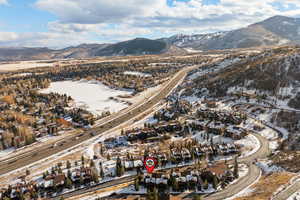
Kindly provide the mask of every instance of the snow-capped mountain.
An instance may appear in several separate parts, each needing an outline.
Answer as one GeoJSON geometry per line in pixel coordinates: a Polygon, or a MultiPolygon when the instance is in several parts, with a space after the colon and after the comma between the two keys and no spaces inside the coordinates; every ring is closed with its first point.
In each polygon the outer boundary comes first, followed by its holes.
{"type": "Polygon", "coordinates": [[[165,38],[154,40],[143,38],[137,38],[132,40],[111,44],[85,44],[74,47],[71,47],[59,50],[54,50],[46,48],[0,48],[0,61],[15,60],[49,59],[66,58],[86,58],[98,56],[112,56],[135,55],[173,53],[181,53],[197,51],[214,50],[268,46],[272,46],[294,44],[300,44],[300,19],[281,16],[275,16],[260,22],[256,23],[243,28],[226,32],[219,32],[207,34],[200,34],[186,35],[180,34],[165,38]]]}
{"type": "Polygon", "coordinates": [[[215,32],[217,33],[203,34],[199,34],[189,35],[179,34],[166,38],[160,39],[166,42],[170,43],[178,47],[183,48],[196,48],[206,43],[206,41],[216,38],[223,37],[228,32],[215,32]]]}
{"type": "Polygon", "coordinates": [[[263,46],[279,45],[292,44],[300,44],[300,19],[281,16],[275,16],[265,20],[261,22],[250,25],[247,27],[231,31],[225,32],[220,32],[209,34],[185,35],[177,35],[167,38],[160,39],[172,44],[182,48],[191,48],[197,50],[213,50],[222,49],[243,48],[263,46]]]}

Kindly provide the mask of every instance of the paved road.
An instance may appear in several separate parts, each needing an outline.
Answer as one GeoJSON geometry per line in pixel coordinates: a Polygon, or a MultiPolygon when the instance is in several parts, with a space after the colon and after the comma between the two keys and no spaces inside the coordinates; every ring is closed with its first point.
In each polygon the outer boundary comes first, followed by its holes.
{"type": "Polygon", "coordinates": [[[300,189],[300,181],[297,181],[285,190],[282,191],[273,197],[273,200],[286,200],[295,193],[299,191],[300,189]]]}
{"type": "Polygon", "coordinates": [[[63,195],[63,198],[68,198],[76,196],[87,193],[92,192],[103,189],[112,187],[116,187],[125,183],[129,183],[134,181],[135,177],[136,176],[132,176],[128,177],[122,178],[115,180],[114,180],[104,183],[88,188],[86,188],[78,190],[72,192],[66,193],[50,199],[55,200],[60,200],[63,195]]]}
{"type": "Polygon", "coordinates": [[[262,158],[266,158],[269,154],[270,153],[269,144],[268,140],[263,137],[262,136],[255,133],[251,133],[259,140],[261,146],[257,152],[247,157],[242,158],[237,160],[239,161],[239,162],[247,164],[249,168],[247,175],[243,177],[233,184],[229,185],[228,187],[221,191],[217,193],[209,195],[204,198],[206,200],[223,200],[241,192],[244,189],[248,187],[256,181],[260,176],[261,172],[260,168],[256,166],[256,165],[252,163],[257,159],[262,158]]]}
{"type": "MultiPolygon", "coordinates": [[[[285,200],[287,199],[295,193],[300,190],[300,180],[298,181],[297,181],[288,187],[287,189],[282,191],[273,197],[273,200],[285,200]]],[[[260,122],[266,126],[272,129],[278,133],[278,134],[282,136],[283,134],[280,130],[274,127],[269,124],[255,118],[256,117],[248,116],[251,118],[255,120],[260,122]]],[[[257,104],[242,103],[240,103],[233,106],[248,105],[255,105],[257,104]]],[[[276,108],[285,111],[291,111],[291,110],[280,108],[276,108]]],[[[256,105],[259,106],[263,106],[258,104],[256,105]]],[[[296,111],[296,112],[300,112],[300,111],[296,111]]]]}
{"type": "MultiPolygon", "coordinates": [[[[223,200],[232,196],[238,193],[244,189],[250,186],[259,178],[261,174],[261,170],[254,164],[253,164],[256,159],[266,158],[270,153],[271,152],[269,148],[269,141],[265,138],[257,133],[251,132],[251,134],[255,136],[259,141],[260,143],[260,147],[257,152],[246,157],[238,159],[239,162],[248,165],[249,169],[249,170],[246,176],[241,178],[235,183],[230,185],[225,189],[217,193],[212,194],[205,197],[204,199],[207,200],[223,200]]],[[[96,191],[103,188],[101,183],[99,186],[91,188],[90,187],[88,191],[84,190],[80,190],[66,194],[62,195],[65,197],[70,197],[80,195],[88,192],[95,191],[96,191]]],[[[116,186],[124,183],[124,179],[117,179],[119,180],[110,181],[111,185],[109,186],[104,185],[104,186],[109,187],[116,186]]],[[[132,181],[135,176],[130,176],[132,177],[126,177],[129,179],[126,181],[132,181]]],[[[227,161],[230,163],[233,163],[232,159],[231,161],[227,161]]],[[[60,196],[55,198],[53,199],[58,199],[60,196]]]]}
{"type": "Polygon", "coordinates": [[[125,113],[102,125],[93,129],[87,131],[80,137],[76,140],[76,135],[63,140],[60,144],[53,148],[53,144],[47,145],[29,152],[24,153],[9,159],[4,160],[0,162],[0,175],[7,173],[25,166],[27,166],[37,161],[39,161],[49,157],[53,155],[76,146],[93,137],[101,135],[105,132],[126,122],[140,114],[145,111],[151,108],[158,103],[168,95],[170,91],[174,89],[180,80],[185,77],[187,73],[196,66],[183,69],[179,72],[165,85],[163,89],[158,92],[154,97],[135,107],[129,112],[125,113]],[[91,133],[95,133],[95,136],[91,135],[91,133]]]}
{"type": "MultiPolygon", "coordinates": [[[[261,172],[259,168],[253,164],[254,159],[264,158],[268,156],[270,152],[268,140],[261,136],[255,133],[251,133],[258,139],[260,143],[260,147],[257,152],[253,154],[243,158],[238,159],[239,162],[247,164],[249,168],[248,174],[240,179],[235,183],[228,186],[225,190],[205,197],[205,200],[223,200],[232,196],[236,194],[249,186],[259,178],[261,172]]],[[[82,189],[72,192],[53,198],[54,200],[58,199],[62,196],[65,198],[79,195],[105,188],[110,187],[117,186],[124,183],[134,180],[135,176],[131,176],[129,177],[123,178],[111,181],[108,186],[106,183],[86,189],[82,189]]],[[[227,163],[233,163],[232,160],[227,163]]]]}
{"type": "Polygon", "coordinates": [[[244,177],[243,177],[237,182],[232,184],[225,189],[219,192],[205,197],[204,199],[207,200],[223,200],[227,198],[231,197],[240,192],[244,189],[252,185],[260,176],[261,171],[256,165],[252,164],[250,164],[248,174],[244,177]]]}

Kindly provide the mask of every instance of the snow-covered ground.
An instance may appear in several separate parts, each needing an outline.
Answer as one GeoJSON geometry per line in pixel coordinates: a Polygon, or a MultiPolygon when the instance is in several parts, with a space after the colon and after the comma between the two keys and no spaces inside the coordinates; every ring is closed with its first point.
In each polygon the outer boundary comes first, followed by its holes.
{"type": "MultiPolygon", "coordinates": [[[[258,139],[254,136],[252,135],[248,135],[244,138],[240,140],[237,140],[235,141],[230,138],[217,135],[209,134],[210,139],[211,137],[213,138],[213,142],[216,143],[222,144],[223,143],[227,143],[239,145],[242,147],[242,151],[241,158],[249,156],[254,153],[257,152],[260,147],[260,143],[258,139]]],[[[203,131],[202,132],[198,132],[192,137],[194,138],[198,141],[203,144],[210,144],[210,140],[211,139],[207,140],[203,136],[207,135],[203,131]]],[[[215,158],[218,160],[229,159],[233,158],[230,156],[228,157],[222,156],[215,158]]]]}
{"type": "Polygon", "coordinates": [[[149,77],[152,75],[150,74],[145,73],[134,71],[125,71],[124,74],[127,75],[131,75],[145,77],[149,77]]]}
{"type": "Polygon", "coordinates": [[[300,190],[294,194],[287,199],[288,200],[300,200],[300,190]]]}
{"type": "Polygon", "coordinates": [[[264,159],[266,160],[261,160],[255,164],[258,166],[262,169],[265,174],[269,174],[275,172],[279,172],[284,171],[284,169],[280,167],[273,164],[272,161],[268,160],[264,159]]]}
{"type": "Polygon", "coordinates": [[[241,145],[244,150],[242,151],[241,158],[246,157],[251,155],[258,151],[260,147],[260,143],[258,139],[255,136],[251,135],[247,135],[246,137],[240,140],[235,141],[235,144],[237,144],[241,145]]]}
{"type": "Polygon", "coordinates": [[[222,61],[218,64],[212,68],[206,69],[204,70],[200,68],[195,73],[191,74],[188,78],[188,80],[193,80],[210,72],[215,72],[223,69],[231,65],[240,61],[240,59],[239,58],[236,58],[232,59],[226,59],[222,61]]]}
{"type": "Polygon", "coordinates": [[[11,153],[15,151],[15,148],[8,148],[10,149],[2,150],[0,152],[0,158],[4,157],[11,153]]]}
{"type": "Polygon", "coordinates": [[[74,99],[76,107],[81,107],[95,114],[100,114],[104,111],[116,112],[121,110],[127,107],[128,105],[122,102],[118,102],[115,100],[109,98],[112,97],[117,97],[121,95],[131,95],[131,92],[112,89],[97,81],[85,81],[63,81],[55,82],[51,83],[50,87],[39,92],[44,93],[49,93],[54,92],[52,93],[66,94],[70,96],[74,99]]]}

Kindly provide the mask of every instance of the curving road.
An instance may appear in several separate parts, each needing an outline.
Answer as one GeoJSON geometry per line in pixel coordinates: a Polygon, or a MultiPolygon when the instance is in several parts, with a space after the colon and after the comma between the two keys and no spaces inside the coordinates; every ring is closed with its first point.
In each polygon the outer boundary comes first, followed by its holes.
{"type": "MultiPolygon", "coordinates": [[[[287,199],[295,193],[300,190],[300,180],[296,181],[292,184],[286,189],[280,192],[273,197],[272,200],[285,200],[287,199]]],[[[278,133],[278,134],[282,136],[283,134],[281,131],[276,128],[269,125],[268,123],[264,123],[263,121],[256,119],[256,118],[249,115],[247,116],[261,123],[267,127],[272,129],[278,133]]],[[[246,105],[251,105],[260,106],[268,108],[271,108],[259,104],[245,103],[237,103],[239,104],[235,104],[233,107],[237,106],[246,105]]],[[[273,109],[274,107],[277,109],[284,111],[289,111],[300,112],[300,111],[295,110],[291,110],[277,107],[276,108],[273,104],[273,109]]]]}
{"type": "Polygon", "coordinates": [[[253,135],[258,139],[260,143],[260,147],[257,152],[246,157],[237,160],[239,161],[239,162],[247,164],[249,168],[247,175],[241,178],[236,182],[230,185],[223,190],[219,192],[209,195],[204,198],[206,200],[223,200],[227,198],[229,198],[237,194],[243,190],[244,189],[250,186],[260,177],[261,173],[261,172],[260,168],[255,165],[254,163],[256,159],[265,158],[270,154],[269,144],[268,140],[260,135],[255,133],[250,133],[253,135]]]}
{"type": "MultiPolygon", "coordinates": [[[[212,194],[208,195],[203,198],[206,200],[223,200],[231,197],[237,194],[246,188],[250,186],[259,178],[261,174],[261,169],[253,163],[258,159],[262,159],[267,157],[271,152],[269,145],[269,141],[262,136],[254,132],[250,133],[255,136],[260,142],[260,148],[255,153],[243,158],[238,159],[239,162],[248,165],[249,169],[247,175],[241,178],[236,182],[230,185],[222,191],[212,194]]],[[[135,176],[130,176],[128,177],[114,180],[109,182],[109,186],[105,183],[92,187],[87,190],[86,189],[82,189],[55,197],[52,199],[59,199],[61,196],[66,197],[71,197],[83,194],[88,192],[97,191],[97,190],[109,187],[117,186],[130,181],[134,180],[135,176]]],[[[229,163],[233,163],[232,159],[229,163]]]]}
{"type": "MultiPolygon", "coordinates": [[[[230,185],[225,189],[219,192],[206,196],[204,200],[223,200],[232,196],[238,193],[252,184],[259,178],[261,174],[261,170],[253,163],[256,159],[262,158],[266,158],[270,153],[269,144],[268,140],[260,135],[255,133],[250,133],[258,139],[260,143],[260,147],[257,152],[253,154],[243,158],[238,159],[239,162],[247,164],[249,168],[247,175],[241,178],[235,183],[230,185]]],[[[87,189],[81,189],[51,198],[57,200],[61,198],[61,197],[68,198],[83,194],[90,192],[96,191],[101,189],[106,188],[117,186],[125,183],[133,181],[136,176],[129,176],[127,177],[113,180],[108,183],[102,183],[87,189]]],[[[230,160],[229,163],[233,163],[233,160],[230,160]]]]}
{"type": "Polygon", "coordinates": [[[77,135],[72,136],[66,138],[59,142],[59,144],[53,147],[54,144],[50,144],[22,154],[0,161],[0,175],[6,174],[15,170],[29,165],[38,161],[44,160],[55,154],[62,152],[66,150],[70,150],[81,144],[86,141],[97,136],[101,135],[109,130],[122,124],[134,118],[138,115],[151,108],[165,98],[177,85],[186,75],[189,71],[193,69],[198,66],[191,66],[183,69],[174,75],[174,77],[167,83],[164,86],[157,94],[143,103],[130,110],[130,112],[122,113],[122,111],[120,115],[100,126],[87,131],[83,135],[76,139],[77,135]]]}

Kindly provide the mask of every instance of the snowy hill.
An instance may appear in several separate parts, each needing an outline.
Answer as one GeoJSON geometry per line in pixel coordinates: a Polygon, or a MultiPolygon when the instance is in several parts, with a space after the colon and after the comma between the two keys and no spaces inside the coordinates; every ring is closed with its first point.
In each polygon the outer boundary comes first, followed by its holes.
{"type": "Polygon", "coordinates": [[[247,27],[227,32],[219,32],[210,34],[192,35],[177,35],[167,38],[160,39],[162,40],[179,47],[186,48],[191,48],[197,50],[213,50],[222,49],[243,48],[263,46],[279,45],[292,44],[300,44],[300,19],[281,16],[275,16],[261,22],[250,25],[247,27]]]}
{"type": "MultiPolygon", "coordinates": [[[[209,96],[214,97],[223,97],[235,93],[240,93],[247,94],[261,98],[273,104],[289,109],[295,109],[300,110],[300,47],[281,47],[266,50],[261,53],[254,53],[249,55],[235,54],[228,56],[222,60],[209,66],[208,69],[200,69],[190,76],[193,82],[191,87],[196,91],[205,88],[209,91],[209,96]],[[203,70],[206,70],[206,73],[199,73],[203,70]]],[[[196,95],[201,96],[201,94],[197,94],[196,95]]]]}

